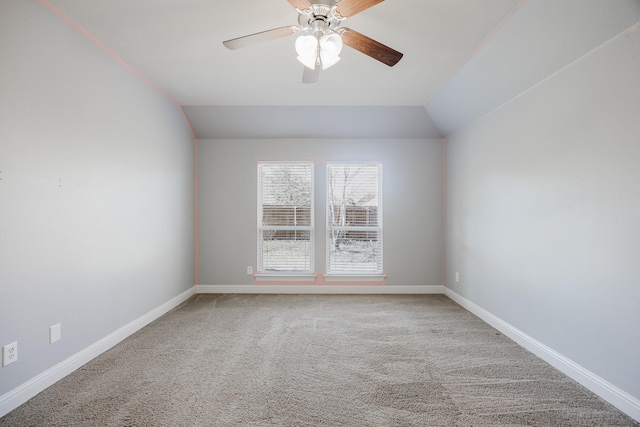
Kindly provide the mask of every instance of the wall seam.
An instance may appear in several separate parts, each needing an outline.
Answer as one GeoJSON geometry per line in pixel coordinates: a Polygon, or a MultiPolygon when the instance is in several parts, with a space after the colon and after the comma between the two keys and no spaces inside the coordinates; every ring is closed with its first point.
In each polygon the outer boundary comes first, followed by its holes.
{"type": "Polygon", "coordinates": [[[195,285],[199,284],[199,189],[198,166],[198,148],[199,143],[198,139],[194,137],[194,247],[195,245],[194,254],[194,283],[195,285]]]}
{"type": "Polygon", "coordinates": [[[119,63],[125,68],[154,90],[170,101],[174,105],[181,108],[180,104],[178,102],[152,82],[145,76],[131,65],[125,61],[113,51],[78,24],[59,10],[46,0],[37,0],[42,4],[49,9],[83,36],[119,63]]]}
{"type": "Polygon", "coordinates": [[[446,257],[446,138],[441,138],[442,152],[442,225],[441,250],[441,286],[445,286],[446,257]]]}
{"type": "Polygon", "coordinates": [[[453,79],[478,53],[495,35],[515,12],[523,7],[528,0],[521,0],[519,4],[512,9],[501,21],[480,43],[465,60],[449,77],[446,81],[437,88],[425,104],[425,109],[442,89],[448,85],[453,79]]]}

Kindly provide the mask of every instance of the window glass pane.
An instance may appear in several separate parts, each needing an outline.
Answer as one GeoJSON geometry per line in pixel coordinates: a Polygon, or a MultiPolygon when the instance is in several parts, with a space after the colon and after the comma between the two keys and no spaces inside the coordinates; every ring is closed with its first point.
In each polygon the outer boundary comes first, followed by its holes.
{"type": "Polygon", "coordinates": [[[379,232],[371,231],[365,232],[361,231],[357,232],[351,231],[337,231],[333,230],[328,233],[328,257],[329,261],[328,270],[329,273],[346,273],[350,272],[357,273],[361,273],[382,272],[382,258],[379,232]]]}
{"type": "Polygon", "coordinates": [[[262,224],[276,226],[281,225],[285,225],[311,226],[311,217],[310,206],[292,206],[270,205],[263,205],[262,218],[262,224]]]}
{"type": "Polygon", "coordinates": [[[277,230],[279,231],[263,231],[262,246],[262,271],[266,272],[285,271],[309,271],[311,267],[310,263],[311,259],[310,254],[310,231],[277,230]]]}
{"type": "Polygon", "coordinates": [[[310,206],[311,202],[312,188],[312,180],[313,164],[309,162],[307,163],[260,163],[260,175],[262,191],[261,196],[263,205],[288,206],[310,206]]]}

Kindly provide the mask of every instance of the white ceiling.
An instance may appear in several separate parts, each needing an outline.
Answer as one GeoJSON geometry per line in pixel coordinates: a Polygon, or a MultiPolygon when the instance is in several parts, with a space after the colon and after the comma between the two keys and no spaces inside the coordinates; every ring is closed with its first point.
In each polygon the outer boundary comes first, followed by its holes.
{"type": "Polygon", "coordinates": [[[640,21],[640,0],[387,0],[346,20],[344,25],[402,52],[405,56],[392,68],[345,46],[340,63],[321,73],[318,84],[302,85],[302,65],[295,60],[295,35],[232,51],[225,48],[221,41],[297,23],[297,11],[285,0],[39,0],[52,6],[181,105],[198,138],[436,138],[450,134],[499,106],[611,39],[640,21]]]}
{"type": "Polygon", "coordinates": [[[488,35],[505,19],[521,0],[387,0],[348,19],[343,24],[403,53],[405,57],[392,69],[346,46],[338,64],[322,73],[319,84],[301,85],[302,66],[296,59],[294,46],[295,36],[280,39],[234,51],[225,48],[221,41],[282,26],[297,24],[297,11],[285,0],[49,0],[51,4],[105,45],[182,105],[231,106],[310,106],[314,105],[367,106],[423,106],[459,69],[488,35]]]}

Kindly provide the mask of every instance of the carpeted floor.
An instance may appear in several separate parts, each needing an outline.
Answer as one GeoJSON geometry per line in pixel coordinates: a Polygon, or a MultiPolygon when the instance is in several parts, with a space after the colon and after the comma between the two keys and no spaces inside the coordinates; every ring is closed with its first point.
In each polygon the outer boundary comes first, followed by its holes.
{"type": "Polygon", "coordinates": [[[434,426],[634,426],[639,424],[553,368],[443,296],[198,295],[0,419],[0,426],[434,426]]]}

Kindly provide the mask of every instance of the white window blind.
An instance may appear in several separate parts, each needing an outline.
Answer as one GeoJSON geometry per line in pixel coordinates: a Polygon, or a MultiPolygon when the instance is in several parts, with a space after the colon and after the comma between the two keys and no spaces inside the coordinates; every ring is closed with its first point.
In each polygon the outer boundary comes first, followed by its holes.
{"type": "Polygon", "coordinates": [[[313,162],[259,162],[258,167],[258,269],[259,273],[282,272],[311,272],[313,268],[313,182],[314,168],[313,162]]]}
{"type": "Polygon", "coordinates": [[[327,274],[358,274],[367,273],[382,274],[382,164],[342,163],[327,163],[327,274]]]}

